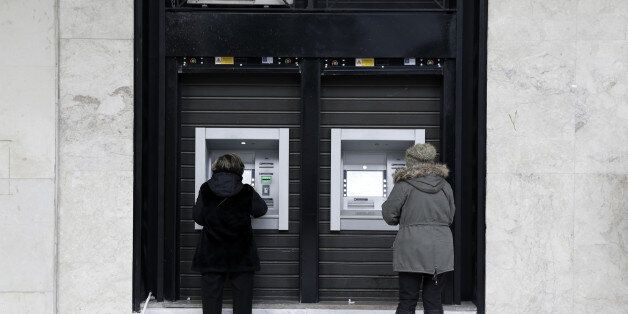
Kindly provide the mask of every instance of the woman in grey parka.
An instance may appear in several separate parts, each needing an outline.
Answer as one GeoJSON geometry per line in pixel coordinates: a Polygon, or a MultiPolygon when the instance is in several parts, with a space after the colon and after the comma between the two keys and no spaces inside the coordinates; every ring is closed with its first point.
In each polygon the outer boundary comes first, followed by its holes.
{"type": "Polygon", "coordinates": [[[441,298],[444,278],[442,274],[453,270],[454,261],[453,240],[450,228],[454,218],[455,209],[453,192],[450,185],[445,179],[448,175],[449,171],[446,165],[435,163],[436,151],[431,144],[418,144],[406,150],[406,167],[397,171],[394,175],[395,184],[388,198],[382,205],[383,218],[390,225],[400,225],[394,244],[393,261],[394,271],[399,272],[399,303],[396,313],[414,313],[420,290],[422,290],[424,313],[443,313],[441,298]]]}

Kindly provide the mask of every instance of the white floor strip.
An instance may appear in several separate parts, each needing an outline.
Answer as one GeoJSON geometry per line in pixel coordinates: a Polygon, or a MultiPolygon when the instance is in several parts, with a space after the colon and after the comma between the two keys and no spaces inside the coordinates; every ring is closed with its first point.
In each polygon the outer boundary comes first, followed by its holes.
{"type": "MultiPolygon", "coordinates": [[[[339,310],[323,309],[254,309],[252,314],[340,314],[344,313],[351,314],[394,314],[396,310],[345,310],[337,309],[339,310]]],[[[148,309],[145,314],[202,314],[202,309],[163,309],[148,309]]],[[[445,310],[444,314],[467,314],[476,313],[476,311],[457,311],[445,310]]],[[[221,313],[226,314],[233,314],[232,309],[226,309],[221,313]]],[[[423,313],[422,309],[417,311],[416,313],[423,313]]]]}
{"type": "MultiPolygon", "coordinates": [[[[253,314],[349,314],[393,314],[396,306],[388,304],[377,304],[349,306],[349,305],[319,303],[317,304],[284,304],[258,305],[254,306],[253,314]]],[[[168,303],[155,303],[151,302],[145,313],[148,314],[202,314],[202,309],[198,307],[191,307],[183,305],[182,307],[174,307],[178,304],[168,303]]],[[[466,302],[461,305],[451,305],[445,306],[445,314],[466,314],[477,313],[475,305],[470,302],[466,302]]],[[[234,314],[231,308],[223,310],[223,314],[234,314]]],[[[422,309],[417,308],[416,313],[423,313],[422,309]]]]}

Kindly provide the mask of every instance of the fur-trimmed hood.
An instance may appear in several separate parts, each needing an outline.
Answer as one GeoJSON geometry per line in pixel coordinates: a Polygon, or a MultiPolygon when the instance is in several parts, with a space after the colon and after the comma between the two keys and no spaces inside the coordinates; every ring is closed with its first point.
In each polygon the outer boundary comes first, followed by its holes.
{"type": "Polygon", "coordinates": [[[423,177],[427,176],[432,175],[444,178],[447,178],[449,174],[449,170],[447,166],[443,164],[435,163],[420,163],[409,167],[405,167],[397,170],[393,176],[395,184],[400,181],[406,181],[410,180],[414,178],[423,177]]]}

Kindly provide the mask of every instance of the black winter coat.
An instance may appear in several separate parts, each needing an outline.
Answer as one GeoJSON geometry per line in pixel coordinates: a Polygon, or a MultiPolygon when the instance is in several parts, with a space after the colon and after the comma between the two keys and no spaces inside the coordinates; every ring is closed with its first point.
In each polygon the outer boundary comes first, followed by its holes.
{"type": "Polygon", "coordinates": [[[201,273],[212,272],[242,272],[259,270],[260,265],[251,225],[251,216],[257,218],[263,216],[267,211],[267,205],[251,185],[241,183],[242,177],[236,174],[219,172],[213,175],[211,179],[203,184],[200,189],[198,198],[194,207],[194,221],[203,227],[193,260],[192,269],[201,273]]]}

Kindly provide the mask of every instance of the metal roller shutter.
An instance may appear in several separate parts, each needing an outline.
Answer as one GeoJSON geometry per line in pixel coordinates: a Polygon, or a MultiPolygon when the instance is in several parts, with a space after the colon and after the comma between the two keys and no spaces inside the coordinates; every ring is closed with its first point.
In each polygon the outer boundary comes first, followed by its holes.
{"type": "MultiPolygon", "coordinates": [[[[300,162],[300,90],[299,77],[295,75],[235,74],[190,74],[182,76],[180,83],[180,99],[179,103],[180,125],[179,139],[180,155],[179,209],[180,217],[179,239],[180,267],[180,299],[200,299],[200,276],[190,269],[192,260],[198,237],[192,218],[192,206],[194,202],[194,127],[290,127],[290,222],[289,231],[285,232],[266,230],[255,231],[257,243],[262,264],[261,271],[255,275],[255,299],[292,300],[299,300],[299,220],[300,162]]],[[[225,298],[231,298],[228,289],[225,293],[225,298]]]]}
{"type": "Polygon", "coordinates": [[[439,149],[440,137],[442,81],[440,76],[346,76],[324,76],[322,80],[321,119],[320,169],[319,256],[319,296],[322,301],[341,300],[395,300],[397,296],[397,276],[392,270],[392,246],[395,232],[377,231],[352,231],[330,232],[329,218],[330,164],[330,128],[426,128],[426,141],[433,144],[439,149]]]}

